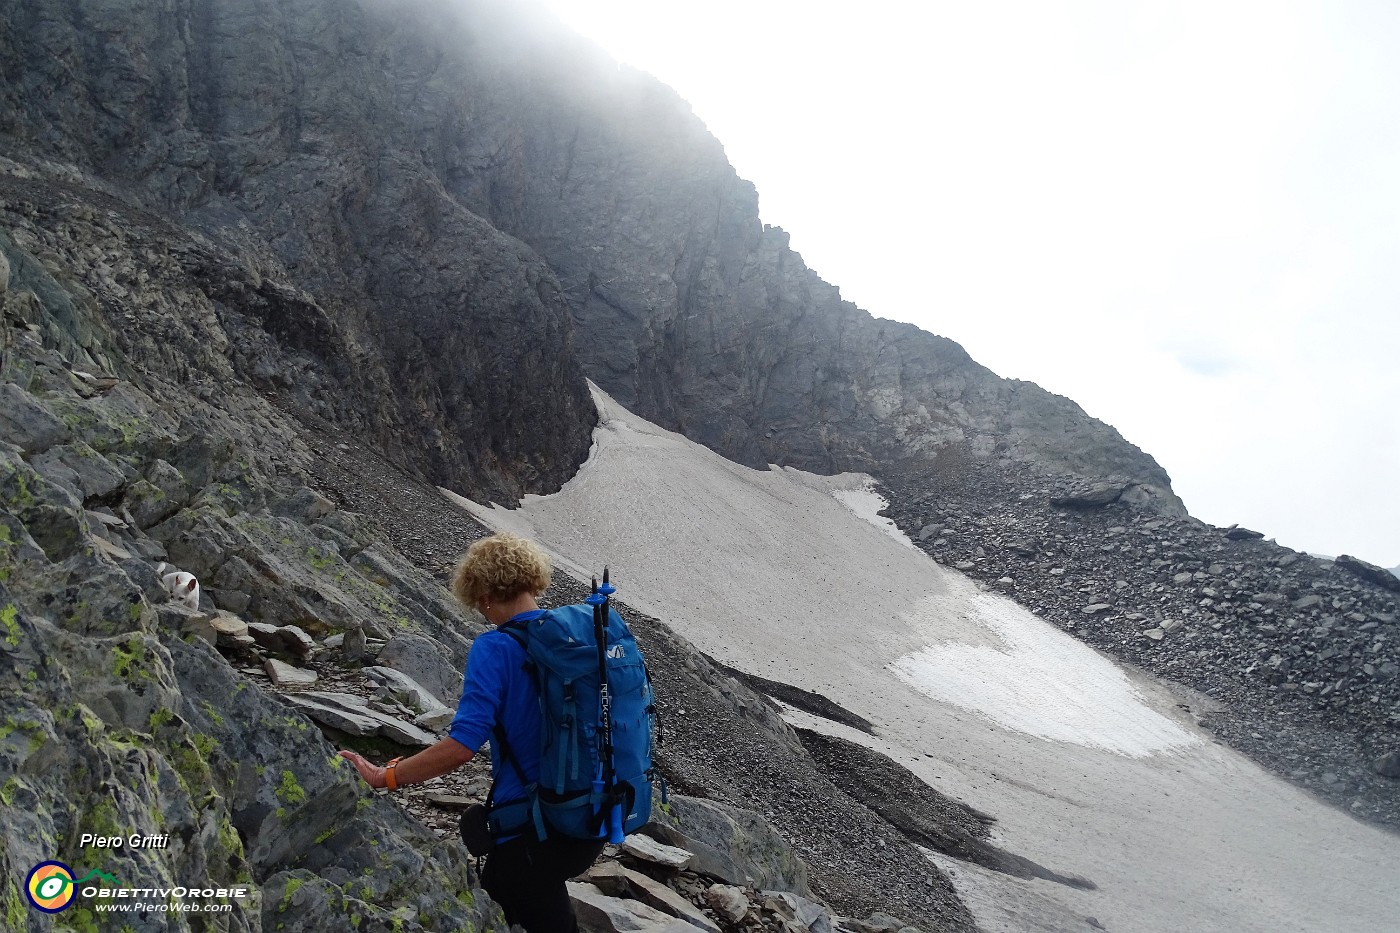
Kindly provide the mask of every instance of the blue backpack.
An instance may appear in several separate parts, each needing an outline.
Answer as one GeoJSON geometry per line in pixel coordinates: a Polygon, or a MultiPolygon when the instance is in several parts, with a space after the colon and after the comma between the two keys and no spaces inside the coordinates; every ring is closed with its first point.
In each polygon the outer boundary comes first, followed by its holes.
{"type": "Polygon", "coordinates": [[[552,608],[536,619],[514,623],[501,628],[525,649],[540,696],[543,718],[539,781],[528,783],[500,728],[493,735],[493,743],[526,786],[527,798],[494,805],[494,783],[487,804],[487,826],[495,838],[532,829],[541,841],[553,833],[579,839],[607,839],[615,844],[650,820],[653,778],[652,737],[656,707],[648,671],[634,637],[618,613],[606,603],[612,589],[604,576],[603,592],[596,591],[589,604],[552,608]],[[596,632],[606,618],[601,653],[596,632]]]}

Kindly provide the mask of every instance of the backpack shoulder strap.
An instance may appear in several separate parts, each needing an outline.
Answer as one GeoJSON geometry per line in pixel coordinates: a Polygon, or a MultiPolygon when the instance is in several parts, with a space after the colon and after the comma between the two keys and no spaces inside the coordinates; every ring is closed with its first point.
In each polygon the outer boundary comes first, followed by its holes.
{"type": "Polygon", "coordinates": [[[513,639],[528,655],[528,623],[522,620],[511,622],[501,626],[497,630],[513,639]]]}

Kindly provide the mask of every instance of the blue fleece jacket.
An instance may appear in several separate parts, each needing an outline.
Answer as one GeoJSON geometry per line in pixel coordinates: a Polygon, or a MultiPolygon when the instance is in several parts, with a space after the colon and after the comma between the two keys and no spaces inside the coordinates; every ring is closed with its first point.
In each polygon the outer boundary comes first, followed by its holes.
{"type": "MultiPolygon", "coordinates": [[[[524,650],[513,637],[497,629],[477,636],[469,652],[462,696],[448,735],[476,753],[492,736],[492,729],[500,726],[527,782],[534,783],[539,778],[542,719],[538,690],[526,666],[527,658],[524,650]]],[[[502,803],[524,797],[524,787],[515,771],[493,747],[492,768],[496,785],[495,802],[502,803]]],[[[546,610],[533,610],[516,615],[509,622],[534,620],[546,610]]]]}

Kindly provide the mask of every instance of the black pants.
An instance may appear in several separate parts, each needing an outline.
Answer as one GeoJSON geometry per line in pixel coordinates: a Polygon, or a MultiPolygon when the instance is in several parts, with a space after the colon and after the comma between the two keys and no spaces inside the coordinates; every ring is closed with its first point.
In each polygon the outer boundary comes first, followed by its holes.
{"type": "Polygon", "coordinates": [[[483,887],[502,908],[509,923],[522,925],[529,933],[577,933],[577,922],[565,884],[567,880],[585,872],[603,850],[604,841],[551,838],[541,843],[528,834],[497,845],[487,858],[481,877],[483,887]]]}

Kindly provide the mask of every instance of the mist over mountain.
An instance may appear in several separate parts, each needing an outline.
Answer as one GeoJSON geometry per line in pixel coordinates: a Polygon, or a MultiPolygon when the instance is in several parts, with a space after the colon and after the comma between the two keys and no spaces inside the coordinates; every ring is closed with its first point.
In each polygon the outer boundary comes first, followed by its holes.
{"type": "MultiPolygon", "coordinates": [[[[556,491],[586,462],[599,420],[589,378],[630,412],[746,466],[871,472],[895,499],[891,512],[925,552],[1118,658],[1193,685],[1229,709],[1219,734],[1245,748],[1269,717],[1289,727],[1255,758],[1367,821],[1400,822],[1400,684],[1396,592],[1368,563],[1313,562],[1242,528],[1216,529],[1189,517],[1157,462],[1071,401],[982,368],[952,340],[870,315],[806,267],[689,107],[673,93],[515,3],[430,0],[174,0],[0,0],[0,689],[10,713],[0,739],[0,867],[12,879],[55,857],[153,884],[195,879],[256,887],[227,929],[432,929],[502,928],[441,808],[412,795],[403,809],[348,780],[333,749],[350,742],[382,757],[423,744],[435,705],[368,680],[376,665],[451,684],[484,621],[456,607],[444,585],[456,554],[485,529],[452,511],[433,484],[485,503],[556,491]],[[117,832],[170,833],[184,841],[171,851],[78,851],[76,838],[117,832]],[[156,569],[166,561],[200,578],[199,610],[171,602],[156,569]]],[[[801,739],[754,683],[829,715],[834,705],[774,677],[741,683],[660,621],[634,616],[676,709],[706,714],[680,726],[660,765],[691,801],[691,817],[654,834],[690,845],[706,865],[673,885],[697,903],[716,879],[751,891],[753,916],[779,927],[822,899],[849,933],[897,930],[875,916],[889,910],[925,930],[971,930],[971,913],[919,845],[1015,877],[1065,878],[986,841],[991,815],[911,791],[874,813],[825,761],[855,753],[801,739]],[[763,901],[763,884],[798,900],[763,901]]],[[[6,918],[37,917],[7,889],[6,918]]],[[[447,796],[484,795],[473,773],[447,796]]],[[[549,598],[578,599],[578,588],[560,578],[549,598]]]]}
{"type": "Polygon", "coordinates": [[[566,33],[507,4],[406,0],[357,4],[299,0],[281,6],[233,1],[167,10],[142,5],[16,4],[0,50],[6,77],[0,120],[8,153],[75,165],[212,238],[260,275],[294,283],[314,308],[282,325],[291,342],[325,329],[313,354],[322,379],[297,378],[294,392],[323,415],[379,438],[443,483],[490,486],[500,497],[555,488],[581,459],[591,418],[579,371],[643,416],[751,466],[774,462],[821,470],[865,469],[956,448],[1079,477],[1136,483],[1132,494],[1181,511],[1157,463],[1068,400],[987,372],[951,341],[860,311],[804,266],[783,232],[759,223],[757,194],[727,163],[721,146],[674,93],[566,33]]]}

